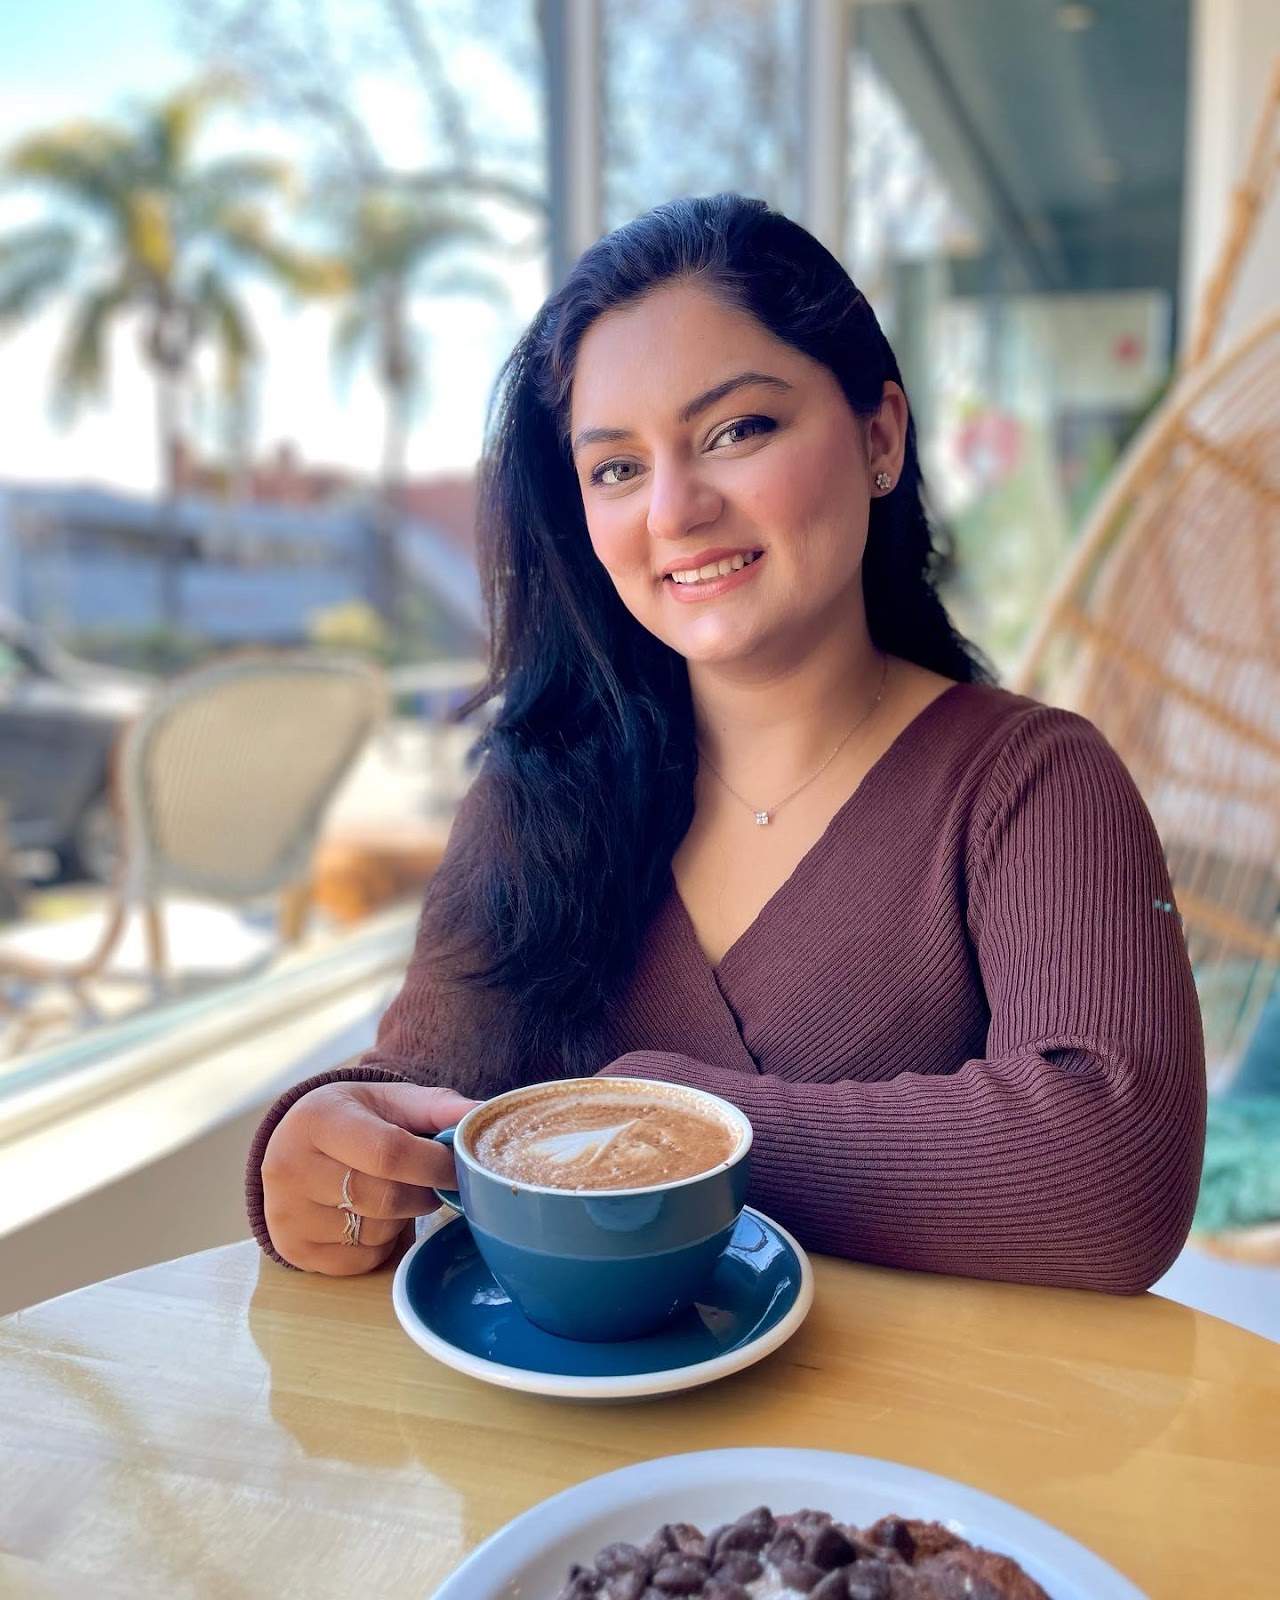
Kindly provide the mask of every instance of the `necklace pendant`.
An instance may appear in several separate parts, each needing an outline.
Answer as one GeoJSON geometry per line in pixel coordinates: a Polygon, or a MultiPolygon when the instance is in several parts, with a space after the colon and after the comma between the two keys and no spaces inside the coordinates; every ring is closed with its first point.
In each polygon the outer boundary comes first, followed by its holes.
{"type": "Polygon", "coordinates": [[[770,814],[767,810],[754,812],[756,824],[762,826],[769,825],[771,819],[770,814]]]}

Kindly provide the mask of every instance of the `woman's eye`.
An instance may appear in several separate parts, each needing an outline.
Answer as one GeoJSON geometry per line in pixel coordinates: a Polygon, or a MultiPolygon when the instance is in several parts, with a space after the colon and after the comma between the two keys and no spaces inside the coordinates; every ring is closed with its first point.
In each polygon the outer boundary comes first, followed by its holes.
{"type": "Polygon", "coordinates": [[[600,465],[592,471],[590,480],[593,484],[611,487],[620,485],[630,481],[637,469],[635,463],[623,461],[610,461],[600,465]]]}
{"type": "Polygon", "coordinates": [[[746,442],[751,438],[772,432],[776,428],[776,424],[772,419],[760,416],[739,419],[727,425],[716,433],[710,442],[713,448],[723,445],[734,445],[746,442]]]}

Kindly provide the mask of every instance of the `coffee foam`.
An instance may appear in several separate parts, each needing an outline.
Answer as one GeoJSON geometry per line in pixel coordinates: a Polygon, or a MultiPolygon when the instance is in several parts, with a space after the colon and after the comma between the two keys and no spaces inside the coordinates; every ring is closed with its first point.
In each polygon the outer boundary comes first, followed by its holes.
{"type": "Polygon", "coordinates": [[[467,1131],[467,1148],[477,1163],[500,1176],[533,1186],[569,1190],[619,1190],[645,1188],[690,1178],[721,1165],[739,1148],[739,1128],[700,1099],[673,1086],[670,1090],[618,1080],[550,1087],[494,1108],[491,1114],[478,1113],[467,1131]]]}

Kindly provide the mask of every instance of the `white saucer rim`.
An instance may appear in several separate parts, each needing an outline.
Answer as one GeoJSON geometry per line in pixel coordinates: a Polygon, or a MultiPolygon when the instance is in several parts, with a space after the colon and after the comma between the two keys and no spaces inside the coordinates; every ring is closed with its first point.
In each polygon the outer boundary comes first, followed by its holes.
{"type": "Polygon", "coordinates": [[[801,1326],[811,1308],[814,1292],[813,1270],[808,1255],[786,1228],[754,1207],[746,1206],[743,1212],[759,1219],[788,1245],[800,1265],[800,1283],[790,1308],[774,1325],[746,1343],[707,1361],[628,1375],[591,1376],[543,1373],[504,1365],[466,1352],[426,1327],[414,1311],[408,1298],[407,1279],[415,1255],[438,1233],[458,1219],[459,1212],[443,1210],[432,1217],[398,1266],[392,1284],[393,1309],[403,1329],[423,1350],[456,1371],[502,1388],[556,1398],[613,1400],[646,1398],[678,1392],[715,1381],[751,1366],[784,1344],[801,1326]]]}
{"type": "Polygon", "coordinates": [[[473,1600],[476,1581],[488,1583],[483,1600],[514,1595],[512,1562],[503,1549],[520,1550],[520,1567],[544,1558],[547,1549],[591,1514],[614,1511],[654,1492],[702,1485],[736,1472],[758,1483],[769,1476],[873,1476],[878,1487],[893,1495],[922,1489],[943,1494],[949,1515],[936,1517],[957,1534],[996,1549],[1019,1543],[1033,1546],[1014,1557],[1039,1568],[1044,1580],[1064,1580],[1076,1593],[1105,1594],[1108,1600],[1148,1600],[1141,1589],[1095,1550],[1041,1517],[992,1492],[908,1463],[853,1453],[788,1446],[734,1446],[649,1458],[584,1480],[539,1501],[495,1530],[463,1558],[431,1594],[431,1600],[473,1600]],[[995,1537],[984,1528],[994,1518],[998,1526],[995,1537]]]}

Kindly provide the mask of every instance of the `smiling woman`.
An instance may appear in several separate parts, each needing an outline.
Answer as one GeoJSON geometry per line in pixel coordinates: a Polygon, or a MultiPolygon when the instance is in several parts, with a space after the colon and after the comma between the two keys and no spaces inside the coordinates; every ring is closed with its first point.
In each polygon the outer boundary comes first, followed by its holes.
{"type": "Polygon", "coordinates": [[[586,333],[579,350],[571,405],[575,460],[592,548],[627,609],[649,632],[680,654],[696,674],[704,664],[745,659],[782,671],[813,652],[815,627],[848,634],[851,619],[866,633],[860,585],[875,470],[899,477],[906,447],[907,409],[901,387],[889,378],[875,412],[865,419],[852,410],[831,370],[771,333],[760,320],[694,283],[678,281],[603,315],[586,333]],[[626,426],[577,426],[580,420],[600,416],[627,418],[626,426]],[[711,605],[735,589],[745,591],[738,604],[711,605]],[[708,388],[699,388],[708,373],[729,373],[708,388]],[[672,411],[671,395],[693,395],[672,411]]]}
{"type": "Polygon", "coordinates": [[[375,1267],[453,1176],[447,1151],[417,1136],[459,1119],[469,1100],[523,1082],[604,1071],[696,1085],[739,1105],[755,1126],[751,1198],[816,1249],[911,1268],[1129,1291],[1147,1287],[1177,1254],[1191,1219],[1204,1126],[1203,1050],[1194,990],[1158,839],[1127,773],[1087,722],[998,690],[939,602],[914,431],[897,363],[866,300],[818,241],[759,202],[723,196],[661,206],[594,245],[538,315],[507,364],[492,417],[481,522],[497,715],[485,739],[485,761],[430,888],[406,982],[361,1067],[304,1081],[276,1104],[256,1137],[247,1171],[250,1211],[263,1248],[300,1268],[347,1274],[375,1267]],[[343,1207],[364,1219],[353,1243],[343,1207]]]}

